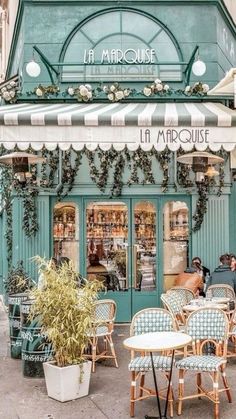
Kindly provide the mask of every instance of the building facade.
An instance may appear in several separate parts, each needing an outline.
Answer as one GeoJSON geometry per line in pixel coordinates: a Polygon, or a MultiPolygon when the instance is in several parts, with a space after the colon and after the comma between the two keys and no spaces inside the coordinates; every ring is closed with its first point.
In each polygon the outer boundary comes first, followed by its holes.
{"type": "Polygon", "coordinates": [[[115,299],[118,305],[118,321],[129,321],[136,311],[147,306],[158,305],[161,293],[172,285],[177,274],[186,268],[193,256],[199,256],[211,270],[217,265],[219,254],[236,250],[235,221],[235,187],[232,178],[232,159],[229,153],[234,149],[235,111],[231,110],[233,96],[212,97],[207,95],[208,88],[214,87],[230,68],[235,67],[236,56],[235,25],[223,2],[207,0],[183,1],[178,0],[117,2],[109,1],[53,1],[21,0],[19,4],[8,60],[5,82],[0,85],[2,100],[0,112],[2,155],[16,150],[34,152],[46,159],[44,164],[31,166],[32,177],[28,180],[12,179],[10,171],[3,166],[1,181],[2,195],[0,225],[3,258],[0,263],[1,284],[6,277],[9,267],[23,259],[26,270],[37,279],[37,268],[31,258],[37,254],[48,258],[65,256],[72,259],[80,273],[91,280],[97,276],[106,284],[103,296],[115,299]],[[224,158],[224,164],[218,165],[219,176],[213,179],[206,176],[197,179],[191,167],[179,164],[177,160],[180,155],[194,150],[211,152],[224,158]],[[201,75],[194,67],[196,61],[205,62],[206,72],[201,75]]]}

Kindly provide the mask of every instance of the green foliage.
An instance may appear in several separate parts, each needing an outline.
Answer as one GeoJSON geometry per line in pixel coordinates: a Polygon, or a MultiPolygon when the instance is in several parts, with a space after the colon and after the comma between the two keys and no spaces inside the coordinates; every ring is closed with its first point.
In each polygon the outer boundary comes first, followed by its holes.
{"type": "Polygon", "coordinates": [[[25,271],[23,267],[23,261],[19,261],[15,269],[13,266],[12,268],[9,272],[5,283],[5,289],[8,294],[22,293],[28,291],[34,286],[34,282],[25,271]]]}
{"type": "Polygon", "coordinates": [[[97,297],[97,293],[103,285],[97,281],[86,282],[83,288],[79,289],[77,280],[78,274],[73,268],[71,264],[64,263],[60,267],[56,268],[48,261],[39,257],[35,258],[44,277],[44,287],[33,291],[32,295],[35,299],[31,312],[32,317],[39,315],[41,319],[42,330],[47,336],[52,345],[55,360],[57,365],[61,367],[68,365],[82,363],[84,360],[83,354],[88,342],[88,331],[91,330],[94,311],[94,304],[97,297]]]}

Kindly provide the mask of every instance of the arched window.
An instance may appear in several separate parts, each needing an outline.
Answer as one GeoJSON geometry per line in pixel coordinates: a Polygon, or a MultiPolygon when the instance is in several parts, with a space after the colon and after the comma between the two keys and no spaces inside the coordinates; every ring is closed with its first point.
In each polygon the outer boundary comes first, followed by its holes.
{"type": "Polygon", "coordinates": [[[79,65],[68,65],[63,67],[62,74],[62,81],[87,81],[91,82],[104,81],[141,81],[148,80],[152,81],[158,77],[164,81],[182,81],[182,66],[178,64],[182,59],[181,51],[176,41],[171,33],[162,23],[148,15],[132,9],[120,9],[118,10],[108,10],[92,17],[84,22],[71,33],[64,46],[61,56],[61,61],[65,63],[79,63],[79,65]],[[167,64],[173,62],[177,64],[167,64]],[[158,64],[161,62],[166,64],[158,64]]]}

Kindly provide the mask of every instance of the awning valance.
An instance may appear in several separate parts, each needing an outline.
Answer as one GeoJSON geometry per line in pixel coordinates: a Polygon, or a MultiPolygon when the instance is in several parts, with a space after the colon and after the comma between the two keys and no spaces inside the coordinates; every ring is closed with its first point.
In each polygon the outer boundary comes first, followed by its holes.
{"type": "Polygon", "coordinates": [[[236,112],[219,103],[171,103],[116,103],[106,104],[102,103],[62,104],[33,104],[25,103],[0,107],[0,143],[10,151],[17,144],[20,150],[25,150],[31,145],[34,150],[39,150],[45,145],[47,149],[52,150],[58,146],[65,151],[71,146],[76,150],[81,150],[84,146],[93,151],[98,145],[104,150],[108,150],[111,146],[120,151],[126,146],[132,151],[140,147],[146,151],[154,147],[161,152],[167,145],[173,152],[181,147],[187,151],[195,147],[198,150],[204,150],[209,147],[213,151],[217,151],[222,146],[228,151],[233,150],[236,143],[236,112]]]}

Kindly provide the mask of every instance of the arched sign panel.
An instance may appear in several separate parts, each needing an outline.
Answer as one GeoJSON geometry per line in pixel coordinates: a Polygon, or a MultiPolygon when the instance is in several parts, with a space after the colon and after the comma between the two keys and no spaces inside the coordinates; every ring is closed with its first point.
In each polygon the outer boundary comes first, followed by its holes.
{"type": "Polygon", "coordinates": [[[133,10],[120,10],[118,11],[109,11],[95,16],[79,27],[77,31],[72,34],[67,44],[64,48],[65,52],[62,61],[67,65],[63,66],[62,77],[62,81],[68,82],[85,81],[89,82],[98,81],[152,81],[158,78],[167,81],[182,81],[182,68],[179,62],[182,61],[181,53],[177,43],[169,31],[159,22],[150,17],[133,10]]]}

